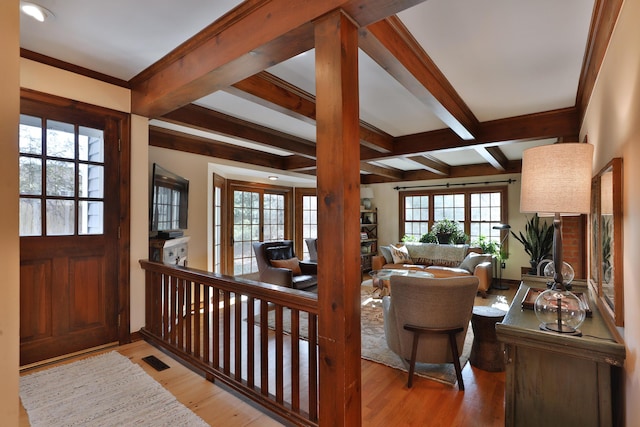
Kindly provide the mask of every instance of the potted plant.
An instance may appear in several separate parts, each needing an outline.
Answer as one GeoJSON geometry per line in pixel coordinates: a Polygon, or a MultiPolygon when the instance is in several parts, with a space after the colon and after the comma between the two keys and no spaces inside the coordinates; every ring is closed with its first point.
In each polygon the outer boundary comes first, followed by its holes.
{"type": "Polygon", "coordinates": [[[443,244],[449,244],[451,240],[452,236],[460,231],[460,224],[456,221],[448,219],[444,219],[435,222],[431,228],[431,232],[437,237],[438,243],[443,244]]]}
{"type": "Polygon", "coordinates": [[[527,222],[525,226],[525,230],[524,234],[520,231],[518,235],[511,231],[514,238],[523,244],[525,252],[530,256],[530,274],[536,274],[536,269],[539,263],[550,255],[552,249],[554,229],[545,222],[540,222],[539,215],[535,214],[527,222]]]}
{"type": "Polygon", "coordinates": [[[431,232],[429,232],[424,234],[423,234],[419,240],[420,243],[439,243],[435,234],[431,232]]]}
{"type": "Polygon", "coordinates": [[[477,241],[472,244],[482,249],[483,253],[498,256],[500,255],[500,245],[496,242],[488,239],[486,236],[480,235],[477,241]]]}

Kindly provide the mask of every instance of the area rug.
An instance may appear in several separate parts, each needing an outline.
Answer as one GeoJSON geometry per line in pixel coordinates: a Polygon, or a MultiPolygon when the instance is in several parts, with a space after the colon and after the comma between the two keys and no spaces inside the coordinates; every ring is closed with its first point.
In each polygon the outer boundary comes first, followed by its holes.
{"type": "MultiPolygon", "coordinates": [[[[374,292],[375,288],[368,286],[361,286],[361,358],[383,364],[393,368],[408,372],[408,363],[387,347],[384,331],[384,323],[382,309],[382,301],[374,292]]],[[[446,384],[454,385],[457,381],[453,364],[430,364],[416,363],[415,375],[428,378],[446,384]]],[[[465,366],[468,361],[473,341],[473,330],[469,324],[460,360],[461,367],[465,366]]],[[[301,312],[300,317],[300,334],[303,339],[308,337],[308,320],[305,312],[301,312]]],[[[290,311],[284,308],[283,315],[283,329],[286,333],[290,333],[290,311]]],[[[268,328],[275,329],[275,313],[270,311],[268,317],[268,328]]],[[[255,321],[258,325],[260,320],[256,315],[255,321]]]]}
{"type": "Polygon", "coordinates": [[[139,366],[117,352],[110,352],[20,377],[20,397],[26,410],[32,427],[79,426],[123,426],[127,425],[146,426],[209,426],[202,419],[182,404],[139,366]]]}

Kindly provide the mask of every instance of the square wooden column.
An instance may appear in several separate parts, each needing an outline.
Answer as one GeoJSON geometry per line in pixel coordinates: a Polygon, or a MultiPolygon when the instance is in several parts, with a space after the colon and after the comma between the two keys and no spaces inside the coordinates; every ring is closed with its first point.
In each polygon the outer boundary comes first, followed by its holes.
{"type": "Polygon", "coordinates": [[[335,11],[319,19],[315,26],[316,72],[318,240],[319,357],[320,382],[319,407],[319,425],[334,426],[361,426],[361,363],[360,286],[359,200],[360,175],[358,72],[358,37],[356,25],[343,12],[335,11]]]}

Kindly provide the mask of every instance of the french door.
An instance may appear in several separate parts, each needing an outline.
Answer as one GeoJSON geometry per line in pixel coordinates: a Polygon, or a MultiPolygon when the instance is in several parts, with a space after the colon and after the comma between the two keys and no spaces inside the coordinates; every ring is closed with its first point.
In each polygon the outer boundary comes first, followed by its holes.
{"type": "Polygon", "coordinates": [[[230,236],[230,243],[232,250],[231,264],[229,268],[232,275],[244,275],[257,272],[257,265],[252,246],[252,242],[289,239],[291,234],[291,206],[290,189],[286,188],[266,186],[256,184],[250,185],[244,185],[237,183],[231,183],[229,193],[230,201],[229,205],[231,210],[227,216],[231,219],[230,236]]]}

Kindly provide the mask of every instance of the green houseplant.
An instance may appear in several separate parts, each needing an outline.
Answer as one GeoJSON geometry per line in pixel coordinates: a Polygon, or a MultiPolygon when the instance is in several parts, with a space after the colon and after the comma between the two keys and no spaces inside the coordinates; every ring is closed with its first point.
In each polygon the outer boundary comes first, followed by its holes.
{"type": "Polygon", "coordinates": [[[452,237],[460,232],[460,224],[456,221],[448,219],[444,219],[435,222],[432,227],[430,232],[436,236],[438,243],[442,244],[446,244],[451,243],[452,237]]]}
{"type": "Polygon", "coordinates": [[[530,274],[536,274],[536,270],[538,263],[550,255],[552,249],[554,229],[545,222],[541,222],[538,215],[534,214],[527,222],[525,226],[525,230],[524,235],[521,230],[518,235],[511,230],[513,237],[521,243],[524,247],[525,252],[530,256],[530,274]]]}

